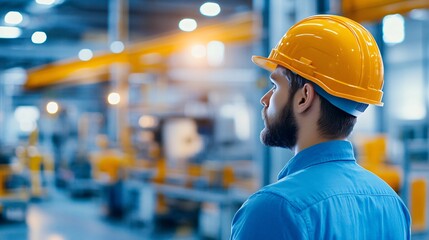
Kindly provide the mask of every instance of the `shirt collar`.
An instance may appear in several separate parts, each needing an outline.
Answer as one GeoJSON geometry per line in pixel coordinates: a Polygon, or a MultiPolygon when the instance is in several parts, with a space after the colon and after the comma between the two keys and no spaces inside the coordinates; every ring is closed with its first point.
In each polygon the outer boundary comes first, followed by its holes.
{"type": "Polygon", "coordinates": [[[353,149],[351,142],[343,140],[334,140],[331,141],[320,143],[307,148],[301,151],[291,159],[281,171],[278,176],[278,180],[298,171],[309,167],[313,165],[319,164],[332,161],[355,161],[353,149]]]}

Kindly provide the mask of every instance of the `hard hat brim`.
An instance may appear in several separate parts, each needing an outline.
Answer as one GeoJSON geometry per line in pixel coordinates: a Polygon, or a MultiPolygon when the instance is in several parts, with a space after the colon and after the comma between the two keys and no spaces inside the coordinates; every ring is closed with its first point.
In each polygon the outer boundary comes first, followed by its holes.
{"type": "Polygon", "coordinates": [[[267,70],[271,72],[273,72],[279,64],[267,58],[260,56],[252,56],[251,60],[252,60],[253,64],[254,63],[258,66],[267,70]]]}

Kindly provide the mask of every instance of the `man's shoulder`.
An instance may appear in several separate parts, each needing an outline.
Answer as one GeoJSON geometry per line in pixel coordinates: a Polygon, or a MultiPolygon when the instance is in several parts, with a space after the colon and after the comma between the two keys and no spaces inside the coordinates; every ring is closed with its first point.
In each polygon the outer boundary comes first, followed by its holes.
{"type": "Polygon", "coordinates": [[[282,179],[272,184],[266,186],[261,189],[255,193],[252,197],[261,199],[262,198],[275,198],[279,200],[292,207],[298,211],[303,207],[303,203],[306,202],[308,196],[312,193],[311,186],[308,182],[308,179],[303,178],[298,174],[294,174],[294,176],[289,176],[282,179]]]}
{"type": "Polygon", "coordinates": [[[290,205],[299,210],[303,210],[309,206],[330,198],[343,195],[386,195],[397,196],[395,192],[382,180],[372,173],[356,165],[355,167],[348,169],[324,168],[327,166],[319,166],[311,167],[287,176],[272,184],[265,186],[256,193],[261,196],[270,195],[274,195],[282,199],[290,205]]]}

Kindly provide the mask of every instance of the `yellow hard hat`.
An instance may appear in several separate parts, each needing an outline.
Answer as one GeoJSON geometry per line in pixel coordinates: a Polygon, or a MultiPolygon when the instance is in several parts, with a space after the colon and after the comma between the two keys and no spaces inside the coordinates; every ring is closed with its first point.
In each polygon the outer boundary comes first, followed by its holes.
{"type": "Polygon", "coordinates": [[[302,20],[290,28],[271,52],[268,58],[257,56],[252,56],[252,61],[259,66],[272,71],[279,65],[284,67],[313,82],[331,95],[361,103],[382,106],[383,86],[383,78],[384,74],[383,63],[377,44],[370,32],[358,23],[345,17],[332,15],[315,15],[302,20]]]}

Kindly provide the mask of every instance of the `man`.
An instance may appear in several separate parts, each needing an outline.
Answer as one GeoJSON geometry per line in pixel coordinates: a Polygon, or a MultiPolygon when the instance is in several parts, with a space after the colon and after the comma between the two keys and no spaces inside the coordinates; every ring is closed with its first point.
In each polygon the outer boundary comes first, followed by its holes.
{"type": "Polygon", "coordinates": [[[317,15],[305,19],[292,26],[267,58],[256,56],[252,58],[254,63],[272,72],[270,76],[273,86],[261,99],[262,111],[265,127],[261,133],[261,140],[265,145],[288,148],[294,151],[295,155],[279,174],[277,182],[263,188],[251,196],[238,211],[233,219],[231,239],[410,239],[410,217],[407,208],[395,192],[382,180],[357,164],[353,152],[352,144],[346,139],[352,131],[358,115],[364,111],[369,104],[382,105],[383,65],[377,44],[370,33],[358,23],[344,17],[329,15],[317,15]]]}

